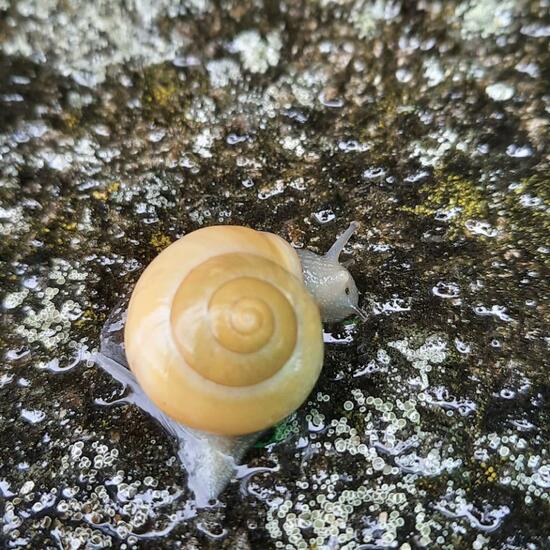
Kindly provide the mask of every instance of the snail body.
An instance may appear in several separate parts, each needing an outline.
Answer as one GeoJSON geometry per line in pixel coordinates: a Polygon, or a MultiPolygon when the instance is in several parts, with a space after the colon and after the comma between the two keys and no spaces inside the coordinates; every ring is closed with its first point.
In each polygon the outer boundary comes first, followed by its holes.
{"type": "Polygon", "coordinates": [[[358,227],[358,222],[352,222],[343,234],[339,237],[326,254],[320,256],[309,250],[297,250],[301,261],[305,285],[316,301],[320,309],[321,316],[324,322],[332,322],[339,321],[355,314],[363,318],[364,314],[358,307],[359,294],[353,278],[349,272],[339,261],[340,254],[350,238],[358,227]]]}
{"type": "Polygon", "coordinates": [[[141,275],[131,295],[124,330],[124,353],[131,372],[115,360],[98,361],[100,365],[142,397],[133,401],[152,414],[170,433],[186,443],[178,453],[189,475],[189,484],[201,502],[217,497],[232,476],[237,463],[263,430],[274,425],[293,412],[304,402],[317,381],[323,362],[323,338],[322,321],[337,321],[360,311],[357,306],[358,294],[351,274],[337,261],[341,251],[357,227],[354,222],[323,257],[306,250],[298,252],[277,235],[237,226],[215,226],[197,230],[174,242],[153,260],[141,275]]]}

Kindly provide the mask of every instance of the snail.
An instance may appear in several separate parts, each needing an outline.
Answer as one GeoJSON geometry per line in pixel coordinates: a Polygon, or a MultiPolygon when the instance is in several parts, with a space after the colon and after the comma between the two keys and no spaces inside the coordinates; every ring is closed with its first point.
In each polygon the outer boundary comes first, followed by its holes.
{"type": "MultiPolygon", "coordinates": [[[[307,398],[319,376],[323,361],[323,322],[339,321],[354,314],[364,315],[358,306],[358,291],[351,274],[339,261],[340,253],[358,226],[354,221],[324,256],[320,256],[308,250],[297,250],[277,235],[239,226],[211,226],[189,233],[166,248],[144,270],[132,292],[124,325],[124,352],[117,351],[109,334],[104,334],[99,365],[132,390],[130,401],[147,410],[182,443],[179,454],[188,473],[189,482],[199,504],[217,497],[231,478],[240,459],[261,433],[294,412],[307,398]]],[[[110,324],[119,330],[123,324],[110,324]]]]}

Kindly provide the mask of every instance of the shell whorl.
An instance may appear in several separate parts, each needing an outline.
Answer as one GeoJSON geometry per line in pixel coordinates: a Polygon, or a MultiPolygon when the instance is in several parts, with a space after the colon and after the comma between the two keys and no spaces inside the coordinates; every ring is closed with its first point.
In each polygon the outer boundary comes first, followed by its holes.
{"type": "Polygon", "coordinates": [[[322,328],[317,306],[303,285],[299,259],[290,245],[275,235],[237,226],[215,226],[190,233],[167,248],[143,272],[131,297],[125,331],[125,343],[128,362],[145,392],[158,407],[177,420],[191,427],[214,433],[230,435],[246,434],[267,428],[294,411],[306,398],[318,378],[323,358],[322,328]]]}
{"type": "Polygon", "coordinates": [[[295,299],[296,292],[300,292],[299,285],[287,285],[288,273],[269,260],[251,254],[234,253],[214,257],[194,269],[181,284],[174,298],[171,311],[171,325],[176,344],[187,364],[204,377],[219,384],[238,387],[256,384],[271,377],[282,368],[292,354],[296,345],[297,319],[287,295],[295,299]]]}

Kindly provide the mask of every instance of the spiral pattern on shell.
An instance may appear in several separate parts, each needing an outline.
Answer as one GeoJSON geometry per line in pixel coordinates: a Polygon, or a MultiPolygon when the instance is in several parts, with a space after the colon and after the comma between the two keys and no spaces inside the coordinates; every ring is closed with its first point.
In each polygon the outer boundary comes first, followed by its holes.
{"type": "Polygon", "coordinates": [[[227,435],[239,435],[259,431],[273,425],[298,408],[307,397],[317,380],[323,361],[322,326],[317,306],[303,285],[300,262],[295,251],[283,240],[275,235],[237,226],[215,226],[194,231],[168,247],[146,268],[135,287],[129,305],[125,333],[125,345],[128,362],[144,391],[157,406],[170,416],[188,426],[209,432],[227,435]]]}

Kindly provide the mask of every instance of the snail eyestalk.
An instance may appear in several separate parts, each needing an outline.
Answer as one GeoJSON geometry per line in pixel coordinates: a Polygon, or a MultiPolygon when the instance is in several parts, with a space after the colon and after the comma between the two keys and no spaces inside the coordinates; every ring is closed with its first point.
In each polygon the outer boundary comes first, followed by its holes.
{"type": "Polygon", "coordinates": [[[325,255],[326,258],[333,259],[337,262],[343,249],[353,235],[357,230],[359,226],[359,222],[353,220],[348,227],[337,239],[325,255]]]}

